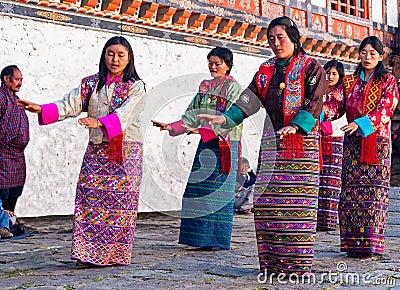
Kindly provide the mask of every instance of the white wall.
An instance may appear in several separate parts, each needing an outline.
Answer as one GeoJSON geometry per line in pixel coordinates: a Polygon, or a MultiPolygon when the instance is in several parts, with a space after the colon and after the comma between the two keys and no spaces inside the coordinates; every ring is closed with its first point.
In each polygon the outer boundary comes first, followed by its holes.
{"type": "MultiPolygon", "coordinates": [[[[125,35],[133,46],[138,72],[147,85],[146,107],[142,117],[146,141],[144,159],[145,171],[142,184],[139,211],[170,210],[179,210],[181,199],[195,149],[199,137],[195,136],[171,138],[151,127],[149,120],[173,121],[178,119],[193,96],[201,79],[208,76],[206,56],[210,48],[199,47],[133,36],[125,35]]],[[[0,35],[2,42],[0,49],[0,68],[10,64],[17,64],[22,71],[24,82],[19,97],[38,103],[48,103],[61,98],[63,94],[79,84],[82,77],[96,73],[101,51],[106,40],[115,34],[100,31],[0,15],[0,35]]],[[[67,214],[73,214],[75,188],[85,147],[88,139],[87,131],[77,124],[77,119],[70,119],[53,125],[38,127],[36,117],[29,113],[30,123],[30,142],[26,150],[27,164],[27,180],[24,192],[17,205],[16,211],[19,216],[33,216],[67,214]]],[[[249,157],[252,168],[256,167],[259,142],[259,133],[262,126],[263,112],[245,122],[244,156],[249,157]]],[[[264,58],[235,53],[232,75],[245,86],[249,83],[264,58]]]]}
{"type": "Polygon", "coordinates": [[[387,6],[386,4],[387,10],[387,23],[389,26],[398,27],[399,27],[399,12],[398,8],[400,5],[400,0],[387,0],[387,6]]]}
{"type": "Polygon", "coordinates": [[[319,6],[325,8],[326,8],[326,2],[328,1],[324,0],[311,0],[311,4],[314,5],[319,6]]]}
{"type": "MultiPolygon", "coordinates": [[[[372,14],[372,18],[374,22],[383,23],[383,0],[372,0],[372,6],[373,8],[371,10],[372,14]]],[[[387,7],[392,7],[390,6],[389,6],[387,7]]],[[[394,9],[393,9],[391,10],[396,10],[394,9]]],[[[398,0],[394,0],[396,1],[398,0]]]]}

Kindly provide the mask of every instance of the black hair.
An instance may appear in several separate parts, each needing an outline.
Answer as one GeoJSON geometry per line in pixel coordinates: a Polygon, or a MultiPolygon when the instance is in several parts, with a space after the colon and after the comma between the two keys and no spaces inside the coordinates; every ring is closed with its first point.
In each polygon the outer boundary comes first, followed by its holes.
{"type": "Polygon", "coordinates": [[[243,157],[242,158],[242,164],[245,164],[250,165],[250,164],[247,158],[243,157]]]}
{"type": "Polygon", "coordinates": [[[1,82],[4,83],[5,79],[4,81],[5,76],[12,77],[13,77],[14,73],[15,70],[19,70],[19,68],[15,65],[10,65],[5,67],[4,67],[1,72],[1,82]]]}
{"type": "Polygon", "coordinates": [[[301,52],[305,53],[305,52],[301,45],[300,38],[300,33],[297,26],[296,25],[292,19],[286,16],[284,16],[273,19],[268,26],[267,31],[267,37],[269,37],[270,30],[274,27],[277,26],[284,26],[287,34],[289,38],[295,45],[294,51],[294,55],[296,55],[301,52]]]}
{"type": "Polygon", "coordinates": [[[229,75],[233,66],[233,54],[231,50],[227,48],[221,47],[215,47],[208,53],[207,58],[209,60],[211,56],[216,56],[223,60],[229,68],[226,73],[229,75]]]}
{"type": "MultiPolygon", "coordinates": [[[[385,54],[384,47],[382,43],[378,37],[374,36],[367,36],[361,43],[359,47],[359,54],[366,45],[370,44],[380,55],[384,55],[385,54]]],[[[374,77],[378,80],[380,80],[383,76],[383,75],[388,73],[387,69],[384,66],[382,61],[379,61],[374,70],[374,77]]],[[[364,69],[361,63],[360,62],[356,68],[355,73],[356,74],[360,74],[364,69]]]]}
{"type": "Polygon", "coordinates": [[[341,84],[343,80],[344,74],[345,76],[344,66],[342,63],[336,60],[329,60],[323,67],[326,72],[328,72],[331,68],[335,68],[337,71],[339,75],[339,79],[336,85],[334,86],[337,86],[341,84]]]}
{"type": "Polygon", "coordinates": [[[112,45],[120,44],[124,46],[128,50],[129,60],[127,65],[123,71],[123,80],[126,84],[129,80],[134,81],[141,80],[135,68],[134,61],[134,57],[133,50],[130,44],[124,37],[120,36],[114,36],[107,41],[103,48],[100,60],[99,67],[99,82],[97,88],[98,92],[105,85],[108,71],[105,60],[105,56],[107,48],[112,45]]]}

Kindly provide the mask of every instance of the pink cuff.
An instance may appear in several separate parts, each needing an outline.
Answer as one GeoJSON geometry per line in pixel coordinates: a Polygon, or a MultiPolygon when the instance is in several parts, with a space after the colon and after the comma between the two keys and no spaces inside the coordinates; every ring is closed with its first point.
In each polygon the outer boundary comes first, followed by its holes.
{"type": "Polygon", "coordinates": [[[180,120],[169,124],[172,128],[173,130],[169,132],[169,135],[172,136],[176,136],[182,134],[186,132],[186,128],[182,126],[184,125],[184,124],[183,120],[180,120]]]}
{"type": "Polygon", "coordinates": [[[203,142],[205,143],[211,140],[218,138],[218,137],[212,129],[211,125],[209,125],[204,127],[198,128],[198,130],[201,136],[203,142]]]}
{"type": "Polygon", "coordinates": [[[49,104],[47,104],[41,105],[42,112],[39,114],[38,115],[38,119],[39,125],[46,125],[54,123],[58,121],[59,114],[57,105],[53,103],[49,104]]]}
{"type": "Polygon", "coordinates": [[[110,114],[112,115],[105,116],[98,119],[102,124],[103,126],[100,127],[101,130],[106,138],[109,140],[120,134],[122,131],[122,129],[120,121],[117,115],[118,114],[110,114]]]}
{"type": "Polygon", "coordinates": [[[321,122],[320,127],[322,136],[328,136],[333,134],[333,130],[331,121],[323,121],[325,122],[321,122]]]}

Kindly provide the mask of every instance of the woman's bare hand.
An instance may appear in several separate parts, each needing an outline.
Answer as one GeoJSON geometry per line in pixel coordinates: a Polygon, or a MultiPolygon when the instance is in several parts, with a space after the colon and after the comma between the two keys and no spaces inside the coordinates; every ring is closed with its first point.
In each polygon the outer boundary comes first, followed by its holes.
{"type": "Polygon", "coordinates": [[[345,132],[350,135],[351,135],[357,131],[359,127],[356,122],[353,122],[349,123],[349,124],[342,127],[341,130],[345,132]]]}
{"type": "Polygon", "coordinates": [[[189,131],[188,134],[199,134],[199,130],[197,128],[193,128],[186,125],[181,125],[189,131]]]}
{"type": "Polygon", "coordinates": [[[172,129],[171,125],[164,123],[152,120],[151,121],[153,124],[153,126],[160,128],[160,131],[164,130],[171,131],[172,131],[172,129]]]}
{"type": "Polygon", "coordinates": [[[198,117],[196,118],[203,122],[207,122],[210,124],[217,125],[221,125],[226,123],[226,120],[224,116],[220,115],[203,114],[199,114],[195,116],[198,117]]]}
{"type": "Polygon", "coordinates": [[[41,106],[32,102],[26,101],[28,100],[18,99],[17,102],[18,106],[30,112],[35,113],[41,113],[42,111],[42,110],[41,106]]]}
{"type": "Polygon", "coordinates": [[[280,135],[280,139],[284,139],[282,138],[287,135],[294,134],[298,131],[297,130],[294,126],[288,125],[290,126],[286,126],[282,128],[277,131],[277,134],[280,135]]]}
{"type": "Polygon", "coordinates": [[[78,123],[84,127],[85,128],[94,129],[99,127],[99,124],[98,119],[89,117],[85,117],[87,118],[82,118],[78,120],[78,123]]]}

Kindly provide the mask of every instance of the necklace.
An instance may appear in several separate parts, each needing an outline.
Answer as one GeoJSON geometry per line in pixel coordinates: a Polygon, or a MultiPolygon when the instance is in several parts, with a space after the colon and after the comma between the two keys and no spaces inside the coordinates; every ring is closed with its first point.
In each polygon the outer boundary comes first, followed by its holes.
{"type": "Polygon", "coordinates": [[[287,67],[288,66],[281,66],[282,70],[282,73],[283,77],[282,75],[283,80],[284,81],[280,82],[279,87],[277,91],[277,95],[280,99],[282,97],[283,91],[285,88],[285,78],[287,67]]]}
{"type": "Polygon", "coordinates": [[[285,87],[285,83],[283,82],[282,82],[279,84],[279,88],[277,92],[277,96],[280,97],[281,97],[282,94],[285,87]]]}

